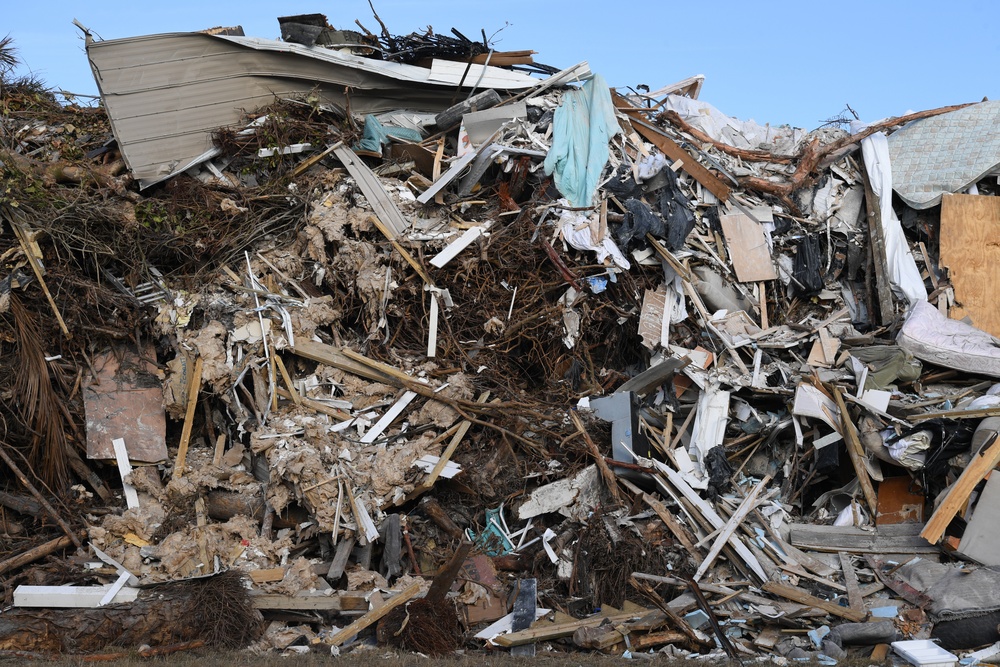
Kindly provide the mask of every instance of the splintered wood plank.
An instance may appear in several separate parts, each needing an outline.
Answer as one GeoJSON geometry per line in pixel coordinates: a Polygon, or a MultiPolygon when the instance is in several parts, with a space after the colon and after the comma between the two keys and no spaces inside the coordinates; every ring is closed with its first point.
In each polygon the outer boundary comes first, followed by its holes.
{"type": "Polygon", "coordinates": [[[664,504],[660,502],[648,493],[643,493],[642,498],[645,503],[657,514],[677,540],[678,540],[693,560],[700,565],[702,560],[698,551],[694,544],[694,539],[690,534],[669,511],[664,504]]]}
{"type": "Polygon", "coordinates": [[[351,637],[373,624],[397,607],[401,606],[419,593],[421,588],[421,582],[416,581],[381,606],[368,612],[330,638],[327,643],[332,646],[338,646],[346,641],[351,637]]]}
{"type": "Polygon", "coordinates": [[[767,592],[804,605],[823,610],[829,614],[843,618],[853,622],[863,622],[867,616],[866,612],[857,611],[814,596],[796,587],[767,581],[761,588],[767,592]]]}
{"type": "Polygon", "coordinates": [[[995,336],[1000,336],[1000,311],[995,304],[995,295],[1000,293],[1000,199],[992,196],[946,194],[942,197],[940,229],[940,266],[948,268],[956,302],[948,314],[953,320],[969,316],[976,327],[995,336]]]}
{"type": "Polygon", "coordinates": [[[200,392],[202,381],[203,360],[201,356],[197,356],[188,387],[188,399],[181,437],[173,472],[173,479],[179,479],[183,474],[187,452],[189,446],[198,396],[200,392]]]}
{"type": "Polygon", "coordinates": [[[850,608],[857,611],[864,611],[864,605],[857,576],[852,563],[850,555],[845,552],[839,552],[838,555],[842,566],[845,584],[850,608]]]}
{"type": "Polygon", "coordinates": [[[724,203],[729,198],[730,190],[729,186],[704,167],[687,151],[652,125],[648,124],[644,112],[633,106],[624,98],[612,90],[612,98],[616,109],[629,117],[635,130],[672,160],[682,162],[681,168],[724,203]]]}
{"type": "Polygon", "coordinates": [[[834,393],[840,413],[842,424],[842,432],[847,442],[847,450],[854,468],[867,504],[872,516],[877,516],[877,499],[870,475],[864,461],[867,456],[861,443],[855,426],[846,408],[840,387],[834,387],[834,393]]]}
{"type": "Polygon", "coordinates": [[[739,282],[755,282],[773,280],[777,277],[771,258],[771,253],[766,241],[763,226],[741,212],[720,215],[721,226],[728,245],[730,257],[739,282]]]}
{"type": "Polygon", "coordinates": [[[967,466],[958,480],[950,489],[944,499],[934,512],[921,533],[920,536],[932,544],[939,542],[950,522],[965,504],[976,485],[991,471],[1000,463],[1000,439],[994,434],[987,448],[979,452],[967,466]]]}

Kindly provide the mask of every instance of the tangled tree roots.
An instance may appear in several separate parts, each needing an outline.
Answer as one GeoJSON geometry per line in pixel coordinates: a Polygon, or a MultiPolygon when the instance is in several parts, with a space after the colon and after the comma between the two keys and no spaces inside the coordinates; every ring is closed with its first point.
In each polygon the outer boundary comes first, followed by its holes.
{"type": "Polygon", "coordinates": [[[380,643],[397,646],[404,650],[435,656],[447,654],[459,648],[462,634],[458,618],[458,612],[454,602],[449,598],[438,604],[425,599],[417,599],[402,607],[391,611],[377,626],[377,636],[380,643]]]}

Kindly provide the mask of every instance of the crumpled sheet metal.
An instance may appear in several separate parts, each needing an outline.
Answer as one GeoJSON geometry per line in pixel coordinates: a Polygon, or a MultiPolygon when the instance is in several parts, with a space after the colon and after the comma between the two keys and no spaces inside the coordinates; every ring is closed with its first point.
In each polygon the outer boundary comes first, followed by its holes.
{"type": "Polygon", "coordinates": [[[996,169],[1000,163],[1000,133],[995,131],[1000,123],[1000,101],[987,101],[945,114],[913,122],[894,133],[888,139],[894,189],[907,205],[919,210],[939,205],[942,194],[962,191],[996,169]]]}

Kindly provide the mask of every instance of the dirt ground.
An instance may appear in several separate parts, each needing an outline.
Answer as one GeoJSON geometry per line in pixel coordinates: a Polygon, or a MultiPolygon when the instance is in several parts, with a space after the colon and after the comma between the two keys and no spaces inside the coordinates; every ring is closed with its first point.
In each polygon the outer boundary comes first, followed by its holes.
{"type": "MultiPolygon", "coordinates": [[[[161,665],[171,667],[210,667],[228,665],[239,665],[249,667],[315,667],[328,664],[335,659],[338,665],[344,667],[426,667],[433,665],[447,667],[575,667],[602,667],[623,663],[627,660],[620,656],[610,656],[594,653],[540,652],[533,658],[511,656],[507,651],[487,652],[466,652],[443,658],[432,658],[410,653],[400,653],[379,648],[364,649],[360,648],[337,658],[318,652],[297,656],[283,656],[273,653],[255,656],[245,651],[234,652],[200,649],[158,658],[143,658],[136,654],[99,663],[111,667],[131,667],[141,665],[161,665]]],[[[705,667],[724,667],[737,664],[730,661],[708,658],[696,661],[648,653],[632,657],[633,662],[650,662],[662,667],[680,667],[695,664],[705,667]]],[[[95,657],[90,655],[87,660],[82,657],[64,657],[51,661],[27,659],[16,657],[0,657],[0,665],[33,665],[52,667],[74,667],[94,663],[95,657]]],[[[850,657],[839,662],[837,667],[873,667],[896,664],[891,659],[880,662],[858,657],[850,657]]],[[[746,658],[742,665],[772,664],[764,655],[758,659],[746,658]]],[[[819,663],[797,663],[793,664],[806,666],[819,663]]]]}

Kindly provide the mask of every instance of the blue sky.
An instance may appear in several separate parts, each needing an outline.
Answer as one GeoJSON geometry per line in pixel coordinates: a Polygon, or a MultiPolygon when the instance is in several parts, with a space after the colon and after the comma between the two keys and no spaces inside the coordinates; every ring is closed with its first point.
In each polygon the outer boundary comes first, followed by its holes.
{"type": "MultiPolygon", "coordinates": [[[[404,34],[431,26],[441,34],[454,27],[473,39],[503,29],[496,38],[499,50],[535,49],[537,61],[564,68],[584,59],[613,86],[647,84],[654,89],[699,73],[707,76],[701,97],[731,116],[774,124],[790,124],[811,129],[850,106],[867,122],[915,110],[1000,97],[1000,79],[993,70],[1000,59],[1000,40],[996,36],[996,4],[988,0],[890,2],[875,0],[736,2],[728,0],[676,2],[672,0],[620,2],[521,0],[423,0],[419,2],[375,0],[375,8],[393,34],[404,34]]],[[[357,18],[370,30],[379,31],[366,0],[243,2],[174,0],[156,3],[39,0],[24,2],[8,1],[0,34],[11,34],[25,65],[51,87],[96,95],[79,32],[70,22],[75,18],[105,39],[163,32],[198,30],[219,25],[242,25],[247,35],[278,38],[277,15],[322,12],[335,27],[351,28],[357,18]]]]}

